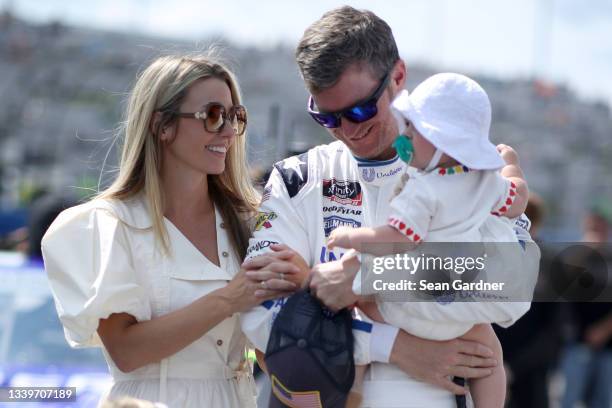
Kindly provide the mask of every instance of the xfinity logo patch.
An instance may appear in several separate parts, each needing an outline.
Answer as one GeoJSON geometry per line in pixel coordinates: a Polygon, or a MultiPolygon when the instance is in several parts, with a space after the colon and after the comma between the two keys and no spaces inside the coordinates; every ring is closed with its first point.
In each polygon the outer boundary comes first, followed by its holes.
{"type": "Polygon", "coordinates": [[[356,206],[361,206],[362,202],[362,194],[361,187],[358,181],[340,180],[333,179],[323,179],[322,193],[324,197],[330,200],[344,205],[348,204],[356,206]]]}

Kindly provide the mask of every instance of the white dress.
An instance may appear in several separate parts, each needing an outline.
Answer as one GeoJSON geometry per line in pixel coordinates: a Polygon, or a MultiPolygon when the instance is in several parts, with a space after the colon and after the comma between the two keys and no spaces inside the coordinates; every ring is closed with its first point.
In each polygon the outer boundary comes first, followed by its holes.
{"type": "Polygon", "coordinates": [[[114,383],[109,393],[111,397],[126,395],[138,398],[166,403],[169,408],[200,407],[254,407],[256,392],[249,365],[245,359],[246,339],[240,328],[238,315],[227,318],[189,346],[158,363],[152,363],[128,373],[120,372],[104,348],[97,333],[98,321],[114,313],[128,312],[139,321],[150,320],[186,306],[200,297],[226,285],[239,270],[239,261],[233,251],[220,216],[216,217],[218,251],[220,267],[213,264],[168,220],[164,219],[173,253],[172,257],[166,256],[155,247],[151,220],[143,196],[128,200],[96,200],[69,209],[60,214],[49,229],[42,242],[44,260],[59,317],[63,325],[66,338],[72,347],[102,347],[114,383]]]}
{"type": "MultiPolygon", "coordinates": [[[[510,208],[516,196],[516,186],[493,170],[473,170],[461,165],[448,168],[440,168],[428,173],[418,173],[409,179],[398,196],[391,201],[391,211],[388,224],[416,243],[427,242],[488,242],[488,248],[492,248],[494,242],[501,244],[504,261],[498,256],[495,264],[487,264],[488,276],[509,276],[507,271],[514,270],[515,261],[526,256],[513,229],[514,222],[502,216],[510,208]]],[[[377,305],[386,322],[419,337],[434,340],[448,340],[464,334],[474,325],[465,319],[440,319],[435,301],[424,302],[417,315],[413,312],[415,302],[390,302],[377,298],[377,305]]],[[[494,308],[504,305],[521,307],[528,311],[529,302],[489,302],[483,302],[483,308],[494,308]]],[[[511,279],[519,288],[529,288],[528,282],[521,283],[521,279],[511,279]]],[[[506,327],[514,321],[501,321],[494,322],[506,327]]],[[[526,289],[514,293],[531,293],[526,289]]],[[[456,307],[464,306],[459,302],[456,307]]]]}

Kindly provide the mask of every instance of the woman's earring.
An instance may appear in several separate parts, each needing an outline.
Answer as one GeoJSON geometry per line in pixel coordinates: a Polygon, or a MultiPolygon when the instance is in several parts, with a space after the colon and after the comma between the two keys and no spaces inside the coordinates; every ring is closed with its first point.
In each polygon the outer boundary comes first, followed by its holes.
{"type": "Polygon", "coordinates": [[[165,127],[161,129],[160,139],[162,143],[162,144],[166,145],[169,144],[169,136],[165,134],[167,128],[165,127]]]}

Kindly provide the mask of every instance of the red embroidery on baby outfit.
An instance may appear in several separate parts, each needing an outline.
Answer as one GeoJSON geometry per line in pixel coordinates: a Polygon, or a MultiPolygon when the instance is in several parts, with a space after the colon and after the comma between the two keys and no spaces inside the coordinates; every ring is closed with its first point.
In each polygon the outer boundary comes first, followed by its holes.
{"type": "Polygon", "coordinates": [[[515,183],[511,182],[510,181],[510,186],[505,202],[503,206],[491,212],[491,214],[498,216],[501,216],[508,211],[509,208],[513,203],[516,198],[516,187],[515,183]]]}
{"type": "Polygon", "coordinates": [[[391,216],[388,220],[388,225],[393,227],[401,233],[409,238],[412,242],[418,243],[422,240],[420,235],[416,234],[413,229],[407,226],[405,222],[391,216]]]}

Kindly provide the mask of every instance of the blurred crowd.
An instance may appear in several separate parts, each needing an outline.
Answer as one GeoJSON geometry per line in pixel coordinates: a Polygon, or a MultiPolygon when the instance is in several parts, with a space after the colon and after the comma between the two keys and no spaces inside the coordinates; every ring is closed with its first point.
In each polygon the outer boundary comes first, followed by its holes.
{"type": "MultiPolygon", "coordinates": [[[[495,328],[503,347],[505,364],[509,380],[507,407],[538,407],[559,406],[563,408],[576,407],[581,402],[588,407],[612,407],[612,303],[604,302],[605,298],[590,302],[536,301],[532,303],[531,309],[515,324],[507,329],[495,328]]],[[[609,203],[599,200],[587,209],[583,218],[581,243],[587,245],[604,258],[607,265],[612,265],[612,254],[609,247],[611,219],[609,203]]],[[[551,257],[553,244],[540,239],[541,229],[546,217],[546,203],[537,194],[531,193],[526,213],[532,223],[531,234],[542,250],[542,265],[535,296],[538,300],[538,292],[546,290],[555,279],[561,279],[551,257]]],[[[583,259],[578,262],[587,266],[593,260],[583,259]]],[[[598,282],[579,282],[587,287],[598,282]]]]}

